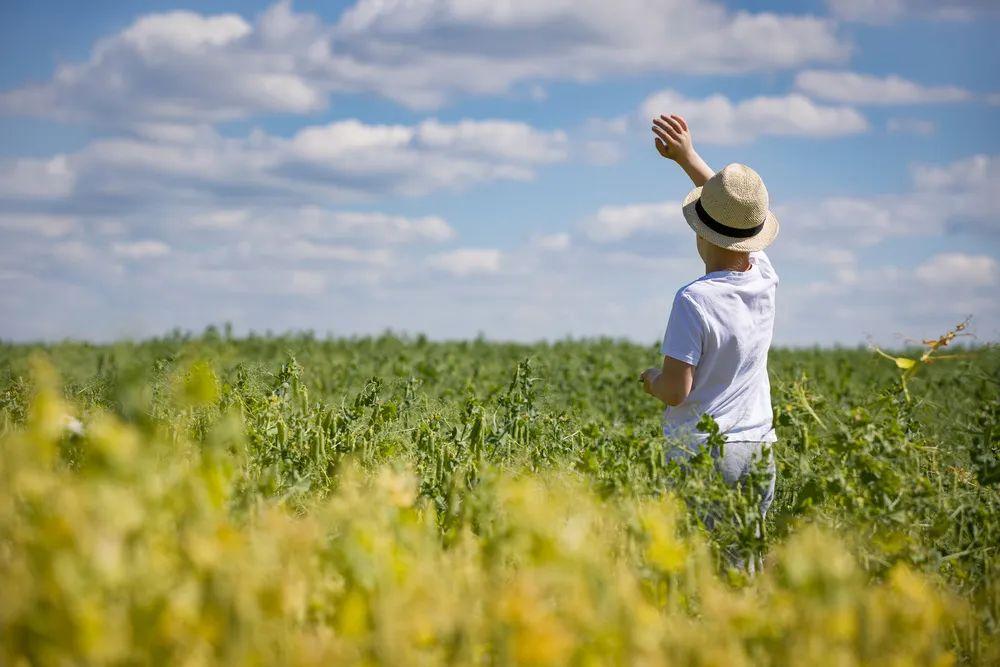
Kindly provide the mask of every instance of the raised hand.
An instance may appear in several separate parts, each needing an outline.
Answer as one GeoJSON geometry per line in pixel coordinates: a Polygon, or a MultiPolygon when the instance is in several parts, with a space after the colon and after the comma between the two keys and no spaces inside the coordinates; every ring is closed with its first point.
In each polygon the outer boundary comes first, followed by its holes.
{"type": "Polygon", "coordinates": [[[702,186],[715,173],[698,154],[694,147],[692,138],[687,123],[683,117],[675,114],[654,117],[652,130],[655,136],[654,143],[658,152],[662,157],[676,161],[688,175],[696,186],[702,186]]]}
{"type": "Polygon", "coordinates": [[[695,152],[689,128],[684,118],[678,115],[672,114],[670,115],[663,115],[653,119],[653,125],[652,130],[655,136],[654,142],[657,150],[662,157],[681,162],[688,159],[695,152]]]}

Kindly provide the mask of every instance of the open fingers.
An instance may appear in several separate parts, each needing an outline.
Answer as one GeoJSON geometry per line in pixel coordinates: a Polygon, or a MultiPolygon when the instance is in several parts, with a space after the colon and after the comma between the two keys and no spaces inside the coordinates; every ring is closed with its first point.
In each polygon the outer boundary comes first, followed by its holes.
{"type": "Polygon", "coordinates": [[[671,116],[661,116],[661,119],[677,132],[678,136],[679,135],[683,134],[684,130],[680,123],[676,119],[671,116]]]}
{"type": "Polygon", "coordinates": [[[676,120],[680,124],[684,131],[688,131],[688,126],[685,119],[681,115],[671,114],[670,117],[676,120]]]}
{"type": "Polygon", "coordinates": [[[653,121],[654,125],[654,132],[658,129],[670,137],[675,143],[680,143],[680,133],[672,126],[661,120],[658,119],[653,121]]]}
{"type": "Polygon", "coordinates": [[[664,145],[664,146],[668,148],[677,145],[677,140],[669,137],[666,132],[661,129],[657,127],[653,127],[653,132],[664,145]]]}

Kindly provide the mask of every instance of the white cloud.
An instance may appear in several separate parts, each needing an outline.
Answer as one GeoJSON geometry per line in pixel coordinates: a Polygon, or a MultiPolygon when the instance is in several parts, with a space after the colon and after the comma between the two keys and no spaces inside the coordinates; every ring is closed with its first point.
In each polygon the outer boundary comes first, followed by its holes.
{"type": "Polygon", "coordinates": [[[237,14],[205,16],[187,10],[142,16],[120,33],[98,40],[86,62],[61,65],[48,83],[31,85],[0,94],[0,109],[9,113],[43,116],[60,120],[85,121],[101,124],[155,120],[211,122],[262,113],[306,113],[324,109],[332,85],[316,72],[324,64],[328,40],[319,25],[305,15],[293,15],[288,3],[279,3],[263,14],[253,27],[237,14]],[[276,24],[298,22],[302,30],[278,30],[276,24]]]}
{"type": "Polygon", "coordinates": [[[928,238],[959,230],[995,236],[1000,233],[992,203],[1000,184],[1000,156],[977,155],[942,165],[915,165],[911,167],[911,189],[903,193],[866,196],[839,196],[777,203],[775,210],[782,223],[783,246],[805,254],[812,239],[823,238],[828,245],[843,248],[864,248],[897,238],[928,238]]]}
{"type": "Polygon", "coordinates": [[[542,250],[555,252],[567,250],[571,244],[571,234],[564,232],[537,236],[531,238],[531,245],[542,250]]]}
{"type": "MultiPolygon", "coordinates": [[[[415,125],[369,125],[353,119],[302,128],[288,139],[256,130],[241,138],[225,137],[206,127],[193,134],[158,133],[96,140],[75,153],[44,159],[30,158],[10,159],[0,165],[0,199],[63,201],[77,209],[95,206],[104,200],[143,202],[162,200],[174,205],[194,199],[212,201],[230,192],[244,200],[290,197],[301,201],[329,201],[388,194],[421,195],[440,189],[461,189],[477,183],[499,180],[530,181],[538,167],[567,159],[567,136],[561,131],[543,131],[518,122],[490,120],[445,123],[430,119],[415,125]]],[[[233,219],[201,220],[210,227],[236,224],[233,219]]]]}
{"type": "MultiPolygon", "coordinates": [[[[415,236],[412,243],[392,243],[386,237],[339,226],[338,212],[306,207],[263,209],[247,205],[236,227],[216,229],[173,224],[130,219],[125,231],[142,241],[142,224],[152,224],[171,248],[168,262],[125,262],[117,269],[110,247],[78,229],[54,241],[19,234],[0,256],[0,304],[9,317],[0,319],[0,337],[84,335],[101,338],[155,334],[177,326],[199,329],[208,323],[232,320],[238,331],[309,329],[341,335],[381,331],[386,327],[440,337],[471,337],[482,331],[493,338],[526,340],[604,334],[651,342],[662,333],[674,289],[701,274],[690,230],[677,218],[678,243],[651,243],[642,235],[672,235],[674,229],[645,223],[625,228],[639,229],[615,243],[594,243],[582,227],[527,238],[523,246],[511,248],[461,247],[442,252],[415,236]],[[157,300],[135,298],[156,291],[157,300]]],[[[992,161],[973,158],[948,165],[913,169],[923,184],[899,195],[876,195],[838,202],[819,228],[808,215],[828,205],[829,199],[799,201],[783,220],[783,235],[769,253],[781,275],[776,344],[858,343],[870,332],[881,343],[898,343],[896,331],[915,337],[936,335],[973,312],[973,327],[986,340],[1000,332],[995,300],[997,269],[984,259],[953,261],[912,255],[914,237],[945,240],[953,210],[926,206],[928,202],[960,184],[959,198],[986,189],[992,161]],[[942,275],[958,276],[965,270],[993,276],[991,284],[980,278],[943,283],[942,275]],[[881,226],[914,207],[925,212],[898,219],[899,228],[881,226]],[[905,235],[909,243],[896,245],[894,234],[905,235]],[[872,237],[862,238],[868,224],[876,226],[872,237]],[[885,219],[871,219],[886,206],[885,219]]],[[[947,238],[949,251],[970,258],[995,257],[989,246],[989,236],[947,238]]],[[[636,219],[659,220],[654,204],[636,206],[636,219]]],[[[629,220],[621,205],[605,220],[629,220]]],[[[678,200],[661,204],[668,215],[680,209],[678,200]]]]}
{"type": "Polygon", "coordinates": [[[28,213],[16,214],[0,213],[0,230],[20,232],[51,238],[66,236],[77,228],[76,220],[71,216],[28,213]]]}
{"type": "Polygon", "coordinates": [[[537,84],[533,84],[528,91],[528,95],[533,101],[540,102],[545,102],[548,98],[548,93],[544,86],[537,84]]]}
{"type": "Polygon", "coordinates": [[[888,24],[903,19],[919,18],[933,20],[968,21],[979,15],[995,14],[998,8],[987,0],[826,0],[832,15],[843,20],[878,25],[888,24]]]}
{"type": "Polygon", "coordinates": [[[911,134],[921,136],[930,136],[935,132],[936,128],[934,122],[926,119],[911,118],[891,117],[886,121],[886,129],[891,133],[911,134]]]}
{"type": "Polygon", "coordinates": [[[149,239],[126,242],[122,242],[113,244],[112,249],[115,255],[128,259],[135,260],[146,259],[165,256],[170,253],[170,247],[161,241],[149,239]]]}
{"type": "Polygon", "coordinates": [[[762,136],[796,136],[826,138],[856,134],[868,130],[868,122],[859,112],[848,106],[828,106],[817,103],[802,95],[794,93],[782,96],[759,96],[734,102],[719,93],[702,99],[692,99],[672,90],[664,90],[651,95],[641,104],[640,115],[646,122],[663,113],[674,113],[684,116],[693,129],[693,135],[696,142],[715,144],[737,144],[750,142],[762,136]]]}
{"type": "Polygon", "coordinates": [[[596,117],[588,118],[574,133],[574,144],[580,157],[586,164],[598,166],[609,166],[620,163],[625,157],[623,141],[631,128],[628,114],[611,118],[600,118],[596,117]]]}
{"type": "MultiPolygon", "coordinates": [[[[9,313],[34,313],[35,323],[4,321],[0,335],[98,335],[105,337],[146,334],[188,324],[239,317],[265,303],[278,310],[286,300],[314,299],[337,293],[348,301],[342,311],[364,311],[363,300],[385,285],[416,284],[430,273],[423,264],[429,247],[455,238],[455,230],[440,216],[404,216],[365,210],[351,211],[277,201],[246,203],[240,208],[212,208],[211,203],[173,202],[168,198],[149,202],[151,207],[93,212],[69,218],[39,214],[5,214],[0,217],[0,271],[5,281],[4,290],[40,298],[0,297],[9,313]],[[144,306],[148,293],[157,293],[156,308],[144,306]],[[72,305],[63,302],[73,290],[83,292],[72,305]],[[87,303],[91,309],[83,313],[77,305],[87,303]],[[94,319],[105,320],[101,330],[94,319]]],[[[254,320],[263,327],[287,325],[278,317],[254,320]]],[[[321,304],[312,308],[313,318],[325,318],[326,306],[321,304]]],[[[487,257],[482,268],[491,268],[487,257]]],[[[299,318],[301,327],[310,323],[299,318]]]]}
{"type": "Polygon", "coordinates": [[[911,167],[911,175],[917,188],[946,194],[948,190],[957,189],[966,190],[973,189],[987,194],[990,189],[995,193],[1000,181],[1000,157],[981,154],[973,156],[942,165],[918,164],[911,167]]]}
{"type": "Polygon", "coordinates": [[[432,255],[426,259],[427,266],[435,270],[461,277],[473,275],[499,273],[504,253],[496,249],[480,248],[463,248],[432,255]]]}
{"type": "Polygon", "coordinates": [[[290,279],[288,285],[289,292],[296,294],[313,295],[322,293],[326,287],[326,278],[323,273],[316,271],[293,270],[290,274],[290,279]]]}
{"type": "MultiPolygon", "coordinates": [[[[460,189],[484,182],[530,180],[543,166],[579,158],[602,165],[621,159],[621,143],[635,117],[591,121],[570,135],[505,120],[368,123],[353,119],[314,125],[284,137],[256,129],[240,137],[214,130],[214,122],[263,114],[315,112],[340,94],[375,93],[417,107],[440,105],[467,94],[536,95],[552,80],[586,81],[633,72],[739,73],[843,62],[849,51],[832,21],[726,9],[722,3],[671,0],[483,2],[479,0],[361,1],[334,26],[280,3],[257,19],[177,13],[147,17],[96,45],[87,62],[62,67],[50,81],[0,96],[0,109],[124,128],[67,155],[0,162],[0,203],[19,220],[0,218],[3,335],[116,335],[123,318],[142,335],[229,318],[245,328],[329,328],[340,334],[396,328],[445,336],[487,334],[528,339],[544,336],[612,334],[647,340],[660,333],[673,289],[701,270],[678,201],[603,207],[569,230],[552,229],[512,249],[436,246],[457,239],[450,219],[423,214],[428,203],[418,199],[406,216],[397,197],[460,189]],[[364,198],[391,212],[363,210],[364,198]],[[649,239],[673,236],[681,243],[649,243],[649,239]],[[156,291],[155,304],[135,297],[156,291]],[[170,262],[137,261],[160,255],[170,262]]],[[[914,168],[912,189],[901,194],[815,199],[781,204],[785,232],[775,252],[790,313],[815,329],[779,329],[778,342],[851,342],[871,318],[877,331],[920,321],[917,307],[948,311],[989,302],[994,286],[956,284],[949,292],[918,278],[938,257],[914,269],[895,254],[894,238],[937,237],[959,227],[995,238],[996,157],[980,156],[959,163],[914,168]],[[836,326],[837,313],[855,314],[856,320],[836,326]],[[868,266],[875,254],[891,266],[868,266]]],[[[691,106],[697,141],[736,143],[774,135],[833,137],[866,131],[867,120],[852,106],[821,104],[803,95],[691,99],[669,90],[665,100],[691,106]]],[[[989,248],[959,253],[967,258],[988,256],[989,248]]]]}
{"type": "Polygon", "coordinates": [[[681,213],[680,200],[670,202],[601,207],[593,216],[582,223],[581,229],[585,237],[597,243],[608,243],[621,241],[642,233],[662,234],[683,233],[690,230],[681,213]]]}
{"type": "Polygon", "coordinates": [[[620,163],[624,157],[624,151],[620,142],[605,140],[592,140],[583,142],[583,156],[586,163],[598,166],[609,166],[620,163]]]}
{"type": "Polygon", "coordinates": [[[705,0],[621,0],[612,4],[599,0],[520,0],[495,4],[478,0],[432,0],[421,2],[362,0],[345,13],[335,29],[334,39],[351,46],[364,44],[364,55],[354,54],[345,70],[369,81],[381,81],[382,93],[413,105],[436,105],[455,92],[494,93],[506,91],[517,81],[527,79],[560,79],[589,80],[613,73],[657,71],[729,73],[792,67],[811,61],[839,61],[846,57],[850,49],[836,37],[832,23],[814,17],[728,11],[723,5],[705,0]]]}
{"type": "Polygon", "coordinates": [[[497,158],[532,164],[542,164],[565,160],[567,137],[563,131],[541,132],[524,123],[501,120],[487,120],[479,121],[465,120],[452,124],[444,124],[432,119],[421,123],[416,128],[416,144],[429,149],[473,157],[497,158]]]}
{"type": "Polygon", "coordinates": [[[391,256],[387,250],[379,248],[375,249],[363,249],[346,245],[314,242],[309,240],[299,239],[286,244],[260,248],[260,255],[264,257],[278,257],[297,262],[309,260],[319,260],[325,262],[337,262],[385,265],[389,263],[391,256]]]}
{"type": "MultiPolygon", "coordinates": [[[[1000,188],[1000,156],[976,155],[941,165],[914,164],[910,167],[912,187],[904,193],[863,196],[835,196],[771,203],[783,225],[781,247],[788,249],[789,258],[800,255],[831,266],[843,267],[854,262],[855,250],[871,247],[890,239],[940,236],[958,228],[997,236],[1000,232],[992,202],[1000,188]],[[824,239],[825,250],[816,254],[816,239],[824,239]]],[[[676,200],[602,207],[578,225],[581,237],[598,244],[618,243],[644,235],[687,238],[691,233],[682,215],[680,194],[676,200]]]]}
{"type": "Polygon", "coordinates": [[[223,250],[219,261],[231,261],[237,258],[242,262],[262,261],[266,264],[275,261],[293,264],[312,261],[321,264],[350,264],[386,267],[399,260],[399,254],[419,253],[426,244],[438,244],[455,238],[457,232],[443,219],[436,216],[408,217],[372,211],[354,211],[332,210],[313,205],[247,210],[238,227],[216,231],[215,241],[223,250]]]}
{"type": "Polygon", "coordinates": [[[989,341],[1000,334],[1000,322],[995,304],[997,275],[996,258],[982,251],[996,246],[1000,231],[991,203],[1000,184],[1000,157],[979,155],[940,165],[914,165],[911,169],[911,187],[902,193],[813,199],[779,202],[775,209],[782,222],[782,237],[769,252],[779,269],[797,277],[783,282],[779,327],[793,332],[798,342],[827,339],[845,340],[867,333],[886,344],[900,344],[897,333],[916,338],[939,335],[971,313],[982,338],[989,341]],[[966,249],[941,253],[927,260],[911,259],[914,249],[947,240],[950,245],[962,244],[966,249]]]}
{"type": "Polygon", "coordinates": [[[986,255],[975,255],[956,252],[936,254],[915,268],[914,274],[918,280],[926,284],[952,286],[958,285],[977,286],[991,286],[1000,282],[1000,267],[996,258],[986,255]]]}
{"type": "Polygon", "coordinates": [[[441,188],[459,188],[474,183],[496,180],[531,180],[536,166],[565,160],[567,156],[567,136],[561,131],[541,131],[523,123],[497,120],[465,120],[449,124],[430,119],[413,126],[366,125],[356,120],[341,121],[300,130],[283,150],[279,141],[279,159],[285,163],[271,170],[298,172],[297,177],[308,177],[325,182],[340,182],[341,186],[349,189],[399,192],[403,194],[419,195],[441,188]]]}
{"type": "Polygon", "coordinates": [[[607,118],[593,117],[586,120],[583,126],[584,131],[591,136],[624,136],[629,131],[629,118],[626,114],[611,118],[607,118]]]}
{"type": "Polygon", "coordinates": [[[65,196],[73,191],[76,181],[76,177],[65,155],[57,155],[49,159],[26,158],[12,158],[0,159],[0,196],[21,199],[42,199],[65,196]]]}
{"type": "Polygon", "coordinates": [[[957,86],[928,86],[894,75],[882,77],[847,71],[817,70],[806,70],[796,75],[795,87],[814,98],[836,102],[859,105],[901,105],[957,102],[968,101],[974,97],[970,92],[957,86]]]}
{"type": "Polygon", "coordinates": [[[832,14],[838,18],[845,20],[876,24],[888,23],[902,14],[905,6],[905,0],[827,0],[827,4],[832,14]]]}
{"type": "Polygon", "coordinates": [[[193,227],[223,230],[232,230],[239,229],[248,218],[249,211],[245,209],[223,209],[219,210],[212,210],[202,213],[194,214],[185,221],[193,227]]]}
{"type": "Polygon", "coordinates": [[[399,243],[420,240],[438,242],[449,240],[455,237],[455,232],[442,218],[435,216],[428,216],[417,218],[390,215],[374,212],[353,212],[341,211],[332,215],[332,221],[337,230],[345,234],[357,232],[376,237],[387,243],[399,243]]]}
{"type": "Polygon", "coordinates": [[[712,0],[549,0],[514,0],[500,4],[471,0],[359,0],[332,26],[313,15],[294,12],[290,2],[278,2],[251,23],[237,14],[203,15],[188,11],[145,15],[123,30],[96,42],[87,61],[62,65],[48,82],[26,86],[0,94],[0,112],[104,124],[210,122],[270,113],[309,113],[326,108],[331,95],[372,92],[417,108],[437,107],[459,94],[501,94],[522,83],[535,85],[544,80],[592,80],[609,75],[645,72],[739,73],[844,61],[850,50],[827,18],[733,11],[712,0]]]}
{"type": "Polygon", "coordinates": [[[125,30],[121,36],[123,41],[134,45],[140,53],[155,53],[165,50],[169,52],[196,53],[207,47],[216,47],[229,44],[249,34],[253,29],[241,17],[231,14],[212,17],[205,17],[186,11],[177,11],[164,14],[152,15],[141,18],[125,30]]]}
{"type": "Polygon", "coordinates": [[[403,149],[412,143],[416,133],[413,127],[398,125],[368,125],[358,120],[352,119],[330,123],[326,125],[306,127],[296,132],[290,143],[291,150],[303,159],[318,162],[342,160],[357,155],[364,156],[375,151],[374,157],[381,157],[392,151],[403,149]]]}
{"type": "MultiPolygon", "coordinates": [[[[808,276],[796,273],[797,280],[782,280],[776,330],[785,330],[792,341],[807,344],[820,339],[861,340],[868,337],[881,345],[901,345],[940,335],[971,315],[973,319],[970,331],[982,342],[995,340],[1000,333],[1000,323],[994,297],[997,282],[995,261],[978,255],[962,253],[942,253],[913,268],[896,254],[885,255],[882,265],[867,264],[828,274],[814,271],[808,276]],[[983,271],[969,280],[961,280],[956,273],[964,269],[983,271]]],[[[775,251],[772,256],[786,279],[793,265],[775,251]]]]}
{"type": "MultiPolygon", "coordinates": [[[[278,200],[212,208],[189,201],[173,209],[124,211],[115,218],[95,214],[74,216],[75,225],[59,237],[47,238],[34,233],[9,234],[0,257],[5,318],[0,336],[89,335],[110,338],[130,332],[140,336],[232,318],[238,330],[312,328],[344,334],[393,328],[439,336],[474,336],[480,329],[492,337],[525,339],[608,334],[650,341],[662,332],[672,290],[700,274],[691,233],[679,216],[680,191],[673,201],[599,208],[569,230],[550,229],[515,248],[463,247],[443,249],[433,244],[454,241],[454,229],[437,216],[403,216],[375,211],[347,211],[278,200]],[[133,261],[119,253],[142,255],[143,244],[153,239],[169,247],[169,261],[133,261]],[[118,221],[122,228],[110,239],[92,232],[97,224],[118,221]],[[153,307],[135,296],[155,290],[159,297],[153,307]],[[184,224],[195,217],[215,226],[184,224]]],[[[902,193],[779,202],[783,236],[769,252],[782,276],[777,343],[858,342],[868,333],[891,343],[896,331],[915,336],[936,334],[973,312],[982,336],[989,339],[1000,324],[994,303],[998,278],[993,247],[1000,231],[986,201],[996,189],[996,157],[974,156],[951,163],[913,167],[912,186],[902,193]],[[913,248],[940,241],[964,259],[916,256],[913,248]]]]}
{"type": "MultiPolygon", "coordinates": [[[[776,210],[783,223],[782,237],[768,252],[782,276],[776,341],[780,344],[813,344],[819,342],[862,342],[868,334],[884,344],[900,344],[896,332],[918,337],[939,334],[972,312],[976,329],[987,341],[1000,333],[994,294],[1000,275],[997,256],[986,250],[1000,238],[1000,227],[985,200],[999,189],[996,156],[974,156],[950,163],[913,166],[911,187],[902,193],[811,198],[777,203],[776,210]],[[964,245],[966,250],[942,253],[927,260],[912,257],[914,249],[947,240],[952,247],[964,245]]],[[[622,316],[635,328],[654,332],[657,321],[640,304],[649,302],[654,314],[666,315],[672,290],[699,274],[692,233],[680,217],[680,192],[676,200],[601,208],[578,225],[567,252],[539,263],[528,272],[536,286],[562,278],[549,296],[552,304],[570,301],[573,291],[601,294],[602,313],[610,313],[611,303],[622,306],[622,316]]],[[[526,296],[523,308],[544,322],[541,295],[526,296]]],[[[616,324],[605,320],[589,323],[590,329],[608,333],[616,324]]],[[[565,309],[552,305],[552,312],[565,316],[565,309]]]]}
{"type": "Polygon", "coordinates": [[[90,262],[96,259],[96,252],[90,245],[78,240],[69,240],[56,243],[51,246],[51,255],[61,262],[65,262],[73,264],[82,264],[90,262]]]}

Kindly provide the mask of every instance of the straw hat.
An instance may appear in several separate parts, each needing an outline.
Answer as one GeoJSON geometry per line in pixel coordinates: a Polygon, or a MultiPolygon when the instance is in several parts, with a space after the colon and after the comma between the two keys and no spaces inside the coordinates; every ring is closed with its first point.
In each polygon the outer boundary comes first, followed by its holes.
{"type": "Polygon", "coordinates": [[[752,169],[745,165],[734,163],[728,165],[709,179],[703,187],[697,187],[688,194],[683,203],[683,214],[688,223],[699,236],[716,246],[735,251],[749,252],[762,250],[773,242],[779,231],[779,223],[776,217],[769,209],[769,199],[767,190],[760,176],[752,169]]]}

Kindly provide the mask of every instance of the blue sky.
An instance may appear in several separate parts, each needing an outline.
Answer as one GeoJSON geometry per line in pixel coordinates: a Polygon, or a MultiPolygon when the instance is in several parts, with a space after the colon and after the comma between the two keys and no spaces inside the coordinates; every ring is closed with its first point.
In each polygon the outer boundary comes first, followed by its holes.
{"type": "Polygon", "coordinates": [[[674,291],[702,270],[678,204],[691,186],[681,171],[653,151],[647,121],[654,111],[679,112],[690,120],[696,145],[711,166],[744,161],[763,175],[783,229],[770,254],[782,278],[775,342],[790,345],[884,343],[936,335],[971,313],[980,340],[1000,338],[1000,223],[997,219],[1000,12],[983,2],[934,3],[918,0],[723,3],[700,0],[392,1],[347,2],[63,2],[5,3],[0,18],[0,339],[133,338],[230,320],[237,331],[305,329],[344,334],[398,330],[446,338],[475,336],[521,340],[608,335],[648,342],[660,337],[674,291]]]}

